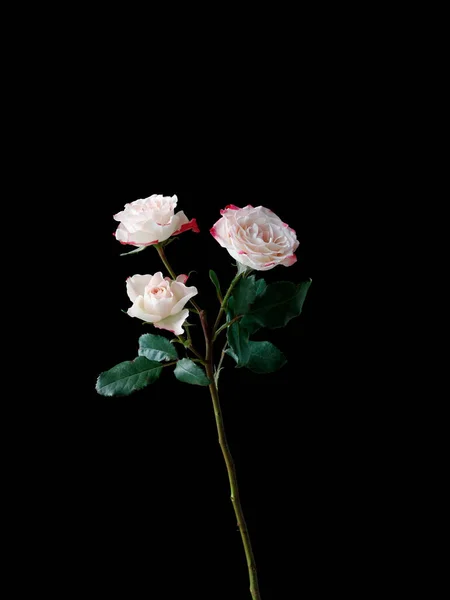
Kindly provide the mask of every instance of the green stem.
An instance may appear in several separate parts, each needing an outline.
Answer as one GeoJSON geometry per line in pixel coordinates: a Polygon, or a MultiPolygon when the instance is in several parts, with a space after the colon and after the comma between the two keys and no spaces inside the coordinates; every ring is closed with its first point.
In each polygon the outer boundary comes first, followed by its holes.
{"type": "Polygon", "coordinates": [[[176,278],[176,275],[172,269],[168,261],[163,248],[161,244],[159,243],[154,245],[163,263],[173,280],[177,279],[176,278]]]}
{"type": "Polygon", "coordinates": [[[221,304],[213,329],[213,340],[215,337],[216,331],[221,319],[221,317],[226,307],[229,298],[235,286],[241,277],[242,277],[243,273],[241,272],[236,275],[232,281],[221,304]]]}
{"type": "Polygon", "coordinates": [[[209,388],[212,400],[218,434],[218,438],[226,466],[229,480],[231,495],[231,499],[239,528],[247,562],[250,586],[250,591],[252,600],[261,600],[259,589],[256,566],[248,530],[241,505],[236,473],[234,462],[227,442],[222,413],[219,398],[217,386],[214,378],[213,359],[213,345],[209,334],[205,311],[201,311],[200,316],[204,334],[206,347],[206,373],[211,382],[209,388]]]}
{"type": "Polygon", "coordinates": [[[223,347],[221,352],[221,356],[215,373],[215,383],[218,390],[218,382],[220,374],[221,367],[225,356],[225,351],[229,341],[225,341],[225,343],[223,347]]]}
{"type": "Polygon", "coordinates": [[[242,315],[239,315],[235,317],[230,321],[222,325],[215,333],[212,341],[214,342],[217,338],[221,331],[227,328],[237,321],[242,318],[242,315]]]}

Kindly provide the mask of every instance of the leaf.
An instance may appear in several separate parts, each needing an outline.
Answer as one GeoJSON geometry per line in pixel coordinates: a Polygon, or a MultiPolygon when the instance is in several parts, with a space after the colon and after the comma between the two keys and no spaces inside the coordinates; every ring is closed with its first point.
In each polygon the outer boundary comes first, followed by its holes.
{"type": "Polygon", "coordinates": [[[255,301],[249,313],[242,318],[241,326],[246,328],[250,335],[261,327],[277,328],[283,327],[293,318],[300,315],[309,288],[311,284],[311,280],[299,283],[298,285],[291,282],[276,282],[268,285],[264,291],[255,301]]]}
{"type": "Polygon", "coordinates": [[[132,361],[128,361],[120,363],[111,369],[100,374],[96,383],[96,391],[100,394],[106,396],[124,396],[141,389],[157,380],[162,370],[161,365],[157,362],[149,360],[144,357],[139,357],[132,361]]]}
{"type": "Polygon", "coordinates": [[[138,253],[142,251],[148,247],[149,246],[141,246],[131,251],[123,253],[122,253],[118,256],[125,256],[138,253]]]}
{"type": "Polygon", "coordinates": [[[210,269],[209,274],[209,276],[216,289],[218,297],[222,297],[219,280],[214,270],[210,269]]]}
{"type": "Polygon", "coordinates": [[[270,342],[266,341],[260,342],[250,341],[249,344],[250,356],[246,367],[256,373],[260,374],[273,372],[281,368],[287,361],[283,353],[275,346],[270,342]]]}
{"type": "Polygon", "coordinates": [[[227,354],[232,357],[235,361],[237,364],[239,361],[238,357],[231,348],[227,348],[225,351],[225,354],[227,354]]]}
{"type": "Polygon", "coordinates": [[[165,247],[172,243],[173,242],[178,240],[179,238],[175,236],[176,237],[171,236],[171,237],[164,241],[160,243],[161,247],[165,247]]]}
{"type": "Polygon", "coordinates": [[[226,321],[228,322],[232,320],[236,315],[235,316],[234,305],[234,299],[231,295],[227,303],[226,312],[226,321]]]}
{"type": "Polygon", "coordinates": [[[234,311],[236,315],[243,315],[249,312],[251,304],[253,303],[256,297],[256,285],[255,276],[253,275],[246,278],[241,278],[233,290],[232,296],[234,299],[234,311]]]}
{"type": "Polygon", "coordinates": [[[262,293],[266,290],[267,286],[267,285],[264,279],[261,278],[256,281],[256,291],[257,297],[262,295],[262,293]]]}
{"type": "Polygon", "coordinates": [[[159,335],[149,334],[144,334],[139,339],[139,356],[145,356],[148,360],[159,361],[178,360],[178,355],[176,349],[167,338],[159,335]]]}
{"type": "Polygon", "coordinates": [[[211,383],[207,376],[202,368],[189,359],[184,358],[178,361],[175,369],[174,373],[177,379],[183,382],[196,385],[206,386],[211,383]]]}
{"type": "Polygon", "coordinates": [[[247,330],[241,327],[239,321],[227,328],[227,337],[229,345],[233,353],[228,352],[236,361],[239,368],[246,365],[250,356],[249,343],[249,335],[247,330]]]}

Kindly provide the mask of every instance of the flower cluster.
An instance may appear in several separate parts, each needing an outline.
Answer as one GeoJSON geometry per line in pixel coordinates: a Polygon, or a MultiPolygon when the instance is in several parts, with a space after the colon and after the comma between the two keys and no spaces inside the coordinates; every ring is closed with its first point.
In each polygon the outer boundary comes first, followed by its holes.
{"type": "MultiPolygon", "coordinates": [[[[248,205],[243,209],[231,204],[221,211],[221,217],[210,230],[213,237],[244,268],[260,271],[266,271],[279,265],[290,266],[297,261],[295,252],[299,245],[295,231],[285,223],[271,210],[261,206],[255,207],[248,205]]],[[[179,336],[184,332],[182,325],[188,315],[188,309],[184,308],[188,300],[198,293],[197,288],[184,286],[188,276],[180,275],[174,281],[158,272],[153,275],[135,275],[127,280],[127,293],[133,305],[127,311],[129,315],[153,324],[157,328],[169,330],[179,336]]],[[[115,233],[116,239],[122,243],[138,247],[156,245],[167,241],[170,237],[191,229],[195,232],[200,232],[195,218],[190,221],[182,211],[175,213],[178,200],[176,195],[170,197],[155,194],[147,198],[141,199],[125,205],[124,210],[114,215],[114,219],[120,223],[115,233]]]]}

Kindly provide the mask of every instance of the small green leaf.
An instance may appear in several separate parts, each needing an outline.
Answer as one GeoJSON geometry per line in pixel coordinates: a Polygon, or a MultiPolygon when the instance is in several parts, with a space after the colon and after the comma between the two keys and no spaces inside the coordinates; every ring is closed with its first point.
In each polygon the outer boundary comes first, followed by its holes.
{"type": "Polygon", "coordinates": [[[118,256],[125,256],[138,253],[146,249],[149,246],[141,246],[131,251],[123,253],[122,253],[118,256]]]}
{"type": "Polygon", "coordinates": [[[249,341],[249,347],[250,355],[246,367],[256,373],[260,374],[273,372],[281,368],[287,362],[283,353],[275,346],[271,342],[265,341],[261,342],[249,341]]]}
{"type": "Polygon", "coordinates": [[[175,369],[174,373],[177,379],[183,382],[196,385],[206,386],[211,383],[205,373],[203,369],[192,361],[185,358],[178,361],[175,369]]]}
{"type": "Polygon", "coordinates": [[[162,370],[161,365],[157,362],[149,360],[144,357],[139,357],[132,361],[122,362],[111,369],[100,374],[97,380],[96,387],[96,391],[100,394],[106,396],[121,396],[128,395],[135,391],[142,389],[147,385],[157,380],[162,370]]]}
{"type": "Polygon", "coordinates": [[[261,327],[277,328],[283,327],[293,318],[300,315],[309,288],[311,284],[311,280],[299,283],[298,285],[291,282],[276,282],[267,286],[261,295],[257,297],[249,313],[242,318],[241,326],[246,328],[250,335],[261,327]]]}
{"type": "Polygon", "coordinates": [[[239,361],[238,357],[231,348],[227,348],[225,351],[225,354],[227,354],[232,357],[235,361],[237,364],[239,361]]]}
{"type": "Polygon", "coordinates": [[[255,276],[252,275],[246,278],[241,278],[235,287],[232,296],[234,299],[234,311],[236,315],[243,315],[249,312],[251,304],[253,303],[256,297],[256,285],[255,276]]]}
{"type": "Polygon", "coordinates": [[[161,247],[165,247],[177,240],[180,239],[176,236],[171,236],[171,237],[164,241],[160,243],[161,247]]]}
{"type": "Polygon", "coordinates": [[[162,336],[153,334],[144,334],[139,339],[139,356],[145,356],[147,359],[160,362],[162,361],[175,360],[179,358],[175,347],[170,342],[168,339],[162,336]]]}
{"type": "Polygon", "coordinates": [[[217,294],[220,298],[222,296],[220,286],[219,280],[214,270],[210,269],[209,274],[209,276],[216,289],[217,293],[217,294]]]}
{"type": "Polygon", "coordinates": [[[234,355],[230,354],[236,361],[239,367],[245,366],[247,363],[250,355],[249,344],[249,335],[247,330],[241,327],[239,321],[227,328],[227,337],[229,345],[234,355]]]}

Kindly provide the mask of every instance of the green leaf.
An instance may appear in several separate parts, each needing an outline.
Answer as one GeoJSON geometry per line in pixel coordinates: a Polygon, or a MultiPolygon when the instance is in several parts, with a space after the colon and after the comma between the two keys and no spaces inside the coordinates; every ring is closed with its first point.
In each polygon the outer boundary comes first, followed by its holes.
{"type": "Polygon", "coordinates": [[[209,274],[209,276],[216,289],[218,296],[220,297],[222,296],[220,286],[219,280],[214,270],[210,269],[209,274]]]}
{"type": "Polygon", "coordinates": [[[293,318],[300,315],[309,288],[311,284],[311,280],[299,283],[298,285],[291,282],[276,282],[267,286],[263,293],[256,299],[250,311],[241,321],[241,326],[246,328],[251,335],[261,327],[277,328],[283,327],[293,318]]]}
{"type": "Polygon", "coordinates": [[[143,356],[150,360],[159,361],[178,360],[178,355],[176,349],[167,338],[159,335],[149,334],[144,334],[139,339],[139,356],[143,356]]]}
{"type": "Polygon", "coordinates": [[[283,353],[275,346],[270,342],[266,341],[260,342],[250,341],[249,344],[250,356],[246,367],[256,373],[260,374],[273,372],[281,368],[287,361],[283,353]]]}
{"type": "Polygon", "coordinates": [[[118,256],[125,256],[138,253],[146,249],[149,246],[141,246],[131,251],[123,253],[122,253],[118,256]]]}
{"type": "Polygon", "coordinates": [[[235,361],[237,363],[239,362],[239,358],[238,357],[231,348],[227,348],[225,351],[225,354],[227,354],[232,357],[235,361]]]}
{"type": "Polygon", "coordinates": [[[162,370],[161,365],[157,362],[149,360],[144,357],[139,357],[132,361],[122,362],[111,369],[100,374],[97,380],[96,387],[96,391],[100,394],[106,396],[121,396],[128,395],[135,391],[142,389],[147,385],[157,380],[162,370]]]}
{"type": "Polygon", "coordinates": [[[243,315],[249,312],[251,304],[253,303],[256,297],[256,285],[255,276],[253,275],[246,278],[241,278],[233,290],[232,296],[234,299],[234,311],[236,315],[243,315]]]}
{"type": "Polygon", "coordinates": [[[264,279],[258,279],[256,282],[256,291],[257,297],[262,295],[262,293],[266,290],[267,286],[267,285],[264,279]]]}
{"type": "Polygon", "coordinates": [[[226,321],[228,322],[232,320],[236,315],[235,316],[234,303],[234,299],[231,295],[227,303],[226,312],[226,321]]]}
{"type": "Polygon", "coordinates": [[[206,386],[211,383],[207,376],[202,368],[189,359],[184,358],[178,361],[175,369],[174,373],[177,379],[183,382],[196,385],[206,386]]]}
{"type": "Polygon", "coordinates": [[[241,327],[239,321],[227,328],[227,336],[228,342],[233,354],[229,353],[236,361],[239,368],[246,365],[250,356],[249,343],[249,335],[247,330],[241,327]]]}

